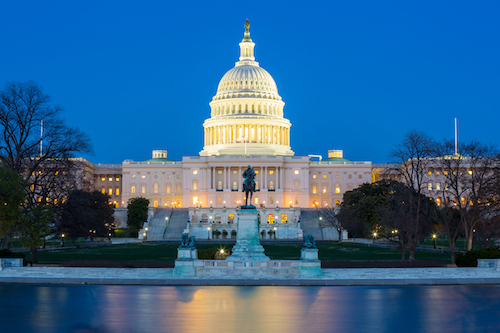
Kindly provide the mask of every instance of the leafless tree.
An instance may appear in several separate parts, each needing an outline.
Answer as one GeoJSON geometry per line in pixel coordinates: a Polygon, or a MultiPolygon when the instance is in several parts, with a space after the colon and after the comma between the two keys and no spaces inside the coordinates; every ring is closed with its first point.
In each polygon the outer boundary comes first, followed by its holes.
{"type": "Polygon", "coordinates": [[[320,218],[320,226],[323,228],[335,228],[338,234],[338,242],[341,243],[342,241],[342,232],[345,228],[341,220],[338,219],[339,207],[326,206],[318,209],[318,214],[320,218]]]}
{"type": "MultiPolygon", "coordinates": [[[[408,235],[418,235],[421,228],[420,214],[421,210],[421,202],[424,197],[422,193],[425,177],[428,167],[432,162],[432,156],[434,144],[433,140],[425,133],[413,130],[407,133],[403,141],[392,150],[390,155],[392,170],[401,176],[402,181],[416,192],[416,206],[414,212],[414,216],[408,221],[412,221],[411,231],[408,235]]],[[[410,249],[410,259],[413,260],[412,256],[413,252],[411,246],[416,246],[416,239],[409,239],[410,249]]]]}
{"type": "MultiPolygon", "coordinates": [[[[78,171],[78,160],[74,159],[74,153],[91,153],[92,149],[88,137],[77,129],[66,125],[60,116],[62,108],[51,104],[50,97],[44,93],[39,85],[32,81],[25,82],[11,82],[6,84],[4,90],[0,92],[0,162],[9,169],[23,176],[26,181],[27,200],[26,204],[31,216],[39,210],[28,207],[42,203],[57,205],[72,188],[75,183],[75,175],[78,171]]],[[[32,230],[25,227],[18,230],[32,230]]],[[[31,223],[29,219],[22,223],[31,223]]]]}
{"type": "Polygon", "coordinates": [[[453,205],[460,211],[461,221],[463,225],[463,229],[467,242],[467,251],[472,249],[475,227],[488,216],[490,210],[488,192],[495,179],[495,170],[498,166],[499,161],[498,156],[498,151],[494,145],[487,145],[476,142],[472,142],[458,145],[456,153],[454,143],[450,141],[446,141],[435,145],[435,159],[436,167],[441,168],[445,182],[444,187],[444,194],[453,199],[453,205]]]}

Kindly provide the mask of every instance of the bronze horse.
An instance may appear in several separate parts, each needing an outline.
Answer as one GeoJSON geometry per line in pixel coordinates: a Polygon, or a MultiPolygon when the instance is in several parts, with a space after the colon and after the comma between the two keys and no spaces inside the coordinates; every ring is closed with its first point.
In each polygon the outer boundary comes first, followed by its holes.
{"type": "Polygon", "coordinates": [[[243,174],[243,176],[245,179],[243,183],[243,190],[241,191],[245,192],[245,199],[246,197],[245,203],[245,207],[248,207],[248,198],[249,198],[248,194],[250,193],[250,207],[254,207],[251,205],[251,201],[253,194],[255,190],[255,182],[254,177],[255,179],[256,174],[253,169],[249,165],[248,168],[243,174]]]}

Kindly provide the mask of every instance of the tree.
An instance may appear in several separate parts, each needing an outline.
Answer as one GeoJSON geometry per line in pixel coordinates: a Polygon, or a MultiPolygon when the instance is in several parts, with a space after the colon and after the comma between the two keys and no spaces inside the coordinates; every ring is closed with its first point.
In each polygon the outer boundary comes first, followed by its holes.
{"type": "Polygon", "coordinates": [[[142,197],[137,197],[129,199],[127,207],[127,223],[129,230],[132,234],[136,235],[143,226],[144,222],[147,221],[148,208],[150,200],[142,197]]]}
{"type": "Polygon", "coordinates": [[[20,239],[24,246],[30,248],[30,264],[37,263],[37,251],[41,238],[46,236],[51,232],[50,226],[54,221],[54,214],[50,207],[44,204],[25,205],[25,216],[18,225],[18,228],[20,239]]]}
{"type": "MultiPolygon", "coordinates": [[[[416,196],[408,196],[411,200],[416,199],[416,205],[415,209],[406,210],[414,213],[412,226],[413,228],[409,235],[417,235],[419,228],[424,227],[420,225],[421,209],[422,200],[425,200],[426,197],[422,195],[423,187],[424,182],[429,164],[433,162],[432,157],[434,142],[427,134],[415,130],[407,133],[403,141],[394,148],[390,153],[390,157],[394,166],[393,170],[402,176],[402,181],[409,187],[415,191],[416,196]]],[[[411,239],[410,244],[410,260],[413,260],[412,255],[415,251],[411,249],[412,244],[416,246],[416,240],[411,239]]]]}
{"type": "Polygon", "coordinates": [[[335,228],[338,234],[338,242],[341,243],[342,241],[342,231],[346,229],[343,222],[347,220],[338,219],[338,214],[341,208],[337,207],[327,206],[318,209],[318,213],[320,217],[320,224],[322,228],[330,227],[335,228]]]}
{"type": "MultiPolygon", "coordinates": [[[[31,80],[26,82],[11,82],[6,84],[4,90],[0,92],[0,161],[3,166],[21,175],[24,180],[26,195],[25,207],[33,218],[23,219],[22,223],[40,223],[45,220],[46,212],[39,208],[40,204],[48,204],[54,212],[58,212],[58,205],[76,185],[75,177],[78,170],[76,161],[73,157],[75,153],[88,153],[92,151],[88,137],[77,129],[66,125],[60,116],[63,108],[51,105],[49,96],[44,94],[40,86],[31,80]],[[43,214],[35,218],[33,214],[43,214]]],[[[21,226],[24,233],[37,229],[32,226],[21,226]]]]}
{"type": "Polygon", "coordinates": [[[467,250],[471,250],[473,242],[474,232],[476,226],[487,219],[492,209],[489,203],[489,189],[494,186],[495,178],[495,174],[494,170],[498,168],[499,158],[499,153],[495,146],[482,144],[474,141],[469,143],[461,144],[456,147],[452,141],[445,141],[435,145],[435,161],[436,165],[443,170],[443,175],[445,182],[444,194],[453,200],[453,205],[459,210],[465,236],[467,240],[467,250]]]}
{"type": "Polygon", "coordinates": [[[23,214],[22,205],[25,200],[25,194],[23,180],[17,173],[3,167],[0,167],[0,236],[2,239],[2,245],[1,249],[9,249],[8,242],[12,235],[15,226],[20,220],[23,214]]]}
{"type": "Polygon", "coordinates": [[[114,211],[113,207],[108,202],[110,197],[97,191],[91,192],[87,192],[80,190],[76,190],[70,193],[68,200],[64,203],[60,220],[58,224],[58,232],[63,233],[70,237],[89,237],[92,241],[96,237],[109,237],[115,228],[113,215],[114,211]]]}

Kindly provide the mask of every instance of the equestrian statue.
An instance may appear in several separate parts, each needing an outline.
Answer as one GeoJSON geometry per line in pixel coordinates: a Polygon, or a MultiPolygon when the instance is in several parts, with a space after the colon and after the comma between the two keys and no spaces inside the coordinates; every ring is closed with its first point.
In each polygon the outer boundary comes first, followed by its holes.
{"type": "Polygon", "coordinates": [[[246,196],[245,204],[244,208],[254,208],[256,207],[251,204],[252,200],[253,192],[255,192],[255,180],[256,174],[255,172],[250,165],[249,165],[247,169],[244,171],[243,176],[245,179],[243,183],[243,190],[241,191],[245,192],[245,198],[246,196]],[[248,205],[249,194],[250,192],[250,205],[248,205]]]}

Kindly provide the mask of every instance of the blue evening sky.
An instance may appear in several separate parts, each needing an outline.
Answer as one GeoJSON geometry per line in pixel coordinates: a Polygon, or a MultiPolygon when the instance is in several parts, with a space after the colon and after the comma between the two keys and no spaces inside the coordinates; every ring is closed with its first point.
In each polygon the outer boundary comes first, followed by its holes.
{"type": "Polygon", "coordinates": [[[65,108],[64,117],[69,125],[76,126],[89,135],[96,154],[85,157],[95,163],[121,163],[124,159],[143,160],[150,158],[152,149],[167,149],[169,158],[179,160],[184,156],[196,156],[203,147],[203,121],[210,116],[209,102],[215,94],[219,80],[239,59],[239,43],[243,37],[245,19],[249,18],[251,36],[256,45],[256,59],[274,78],[285,104],[285,117],[292,121],[291,146],[297,155],[326,154],[328,149],[343,149],[345,158],[383,163],[387,161],[389,152],[409,130],[418,129],[436,138],[454,138],[453,118],[458,117],[460,141],[478,140],[487,143],[499,143],[500,107],[500,1],[147,1],[4,1],[0,2],[0,90],[7,81],[35,80],[54,101],[65,108]]]}

